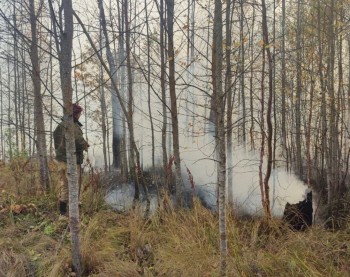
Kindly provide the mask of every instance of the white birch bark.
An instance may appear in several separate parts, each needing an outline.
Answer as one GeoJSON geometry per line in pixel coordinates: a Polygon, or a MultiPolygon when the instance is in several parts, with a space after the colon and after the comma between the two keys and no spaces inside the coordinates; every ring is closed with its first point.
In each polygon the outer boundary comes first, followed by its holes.
{"type": "Polygon", "coordinates": [[[75,145],[74,128],[72,113],[72,93],[73,95],[72,86],[71,71],[73,39],[73,13],[72,0],[63,0],[62,4],[62,8],[64,15],[64,26],[61,26],[61,39],[59,56],[60,62],[60,71],[61,85],[64,104],[64,117],[67,122],[67,129],[65,133],[67,164],[67,174],[69,193],[69,220],[71,237],[72,253],[72,262],[76,276],[80,277],[82,273],[80,248],[79,229],[79,191],[77,170],[76,149],[75,145]]]}
{"type": "Polygon", "coordinates": [[[219,209],[219,223],[220,245],[220,276],[227,276],[227,250],[226,217],[226,205],[225,201],[226,195],[225,191],[226,175],[226,158],[225,135],[225,119],[224,115],[225,109],[224,95],[222,86],[223,52],[222,48],[223,38],[222,5],[221,0],[215,0],[214,19],[213,39],[212,56],[212,75],[214,106],[213,104],[215,127],[215,140],[217,164],[218,201],[219,209]]]}

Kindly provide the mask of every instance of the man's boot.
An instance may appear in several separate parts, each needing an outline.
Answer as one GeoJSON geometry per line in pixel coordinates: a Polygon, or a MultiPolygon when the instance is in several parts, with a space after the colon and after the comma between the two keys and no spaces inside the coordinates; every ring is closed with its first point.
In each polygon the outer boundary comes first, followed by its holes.
{"type": "Polygon", "coordinates": [[[60,201],[59,204],[59,209],[60,215],[67,216],[67,203],[65,202],[60,201]]]}

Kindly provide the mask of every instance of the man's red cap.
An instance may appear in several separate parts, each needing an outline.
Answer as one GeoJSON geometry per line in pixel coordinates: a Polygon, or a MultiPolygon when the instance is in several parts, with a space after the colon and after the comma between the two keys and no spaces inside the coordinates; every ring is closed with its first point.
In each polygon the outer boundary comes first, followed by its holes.
{"type": "Polygon", "coordinates": [[[79,104],[75,103],[74,105],[73,103],[73,115],[76,115],[82,112],[83,110],[83,109],[79,104]]]}

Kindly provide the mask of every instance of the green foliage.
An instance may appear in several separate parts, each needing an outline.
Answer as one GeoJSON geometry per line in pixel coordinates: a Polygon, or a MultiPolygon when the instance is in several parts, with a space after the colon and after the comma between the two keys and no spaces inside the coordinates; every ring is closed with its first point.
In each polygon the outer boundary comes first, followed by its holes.
{"type": "Polygon", "coordinates": [[[55,232],[55,228],[56,229],[54,224],[52,223],[50,223],[44,227],[44,234],[50,236],[55,232]]]}

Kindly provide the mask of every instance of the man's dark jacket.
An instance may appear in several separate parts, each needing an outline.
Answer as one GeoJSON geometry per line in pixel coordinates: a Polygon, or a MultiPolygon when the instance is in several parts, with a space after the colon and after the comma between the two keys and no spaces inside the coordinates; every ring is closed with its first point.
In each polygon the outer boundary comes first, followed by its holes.
{"type": "MultiPolygon", "coordinates": [[[[67,163],[66,153],[65,136],[65,132],[67,128],[67,121],[63,120],[61,122],[56,128],[53,133],[54,143],[56,154],[56,159],[59,161],[67,163]]],[[[89,145],[84,138],[83,135],[81,128],[82,125],[78,120],[74,119],[74,130],[76,150],[77,164],[82,164],[84,158],[83,151],[87,149],[89,145]]]]}

